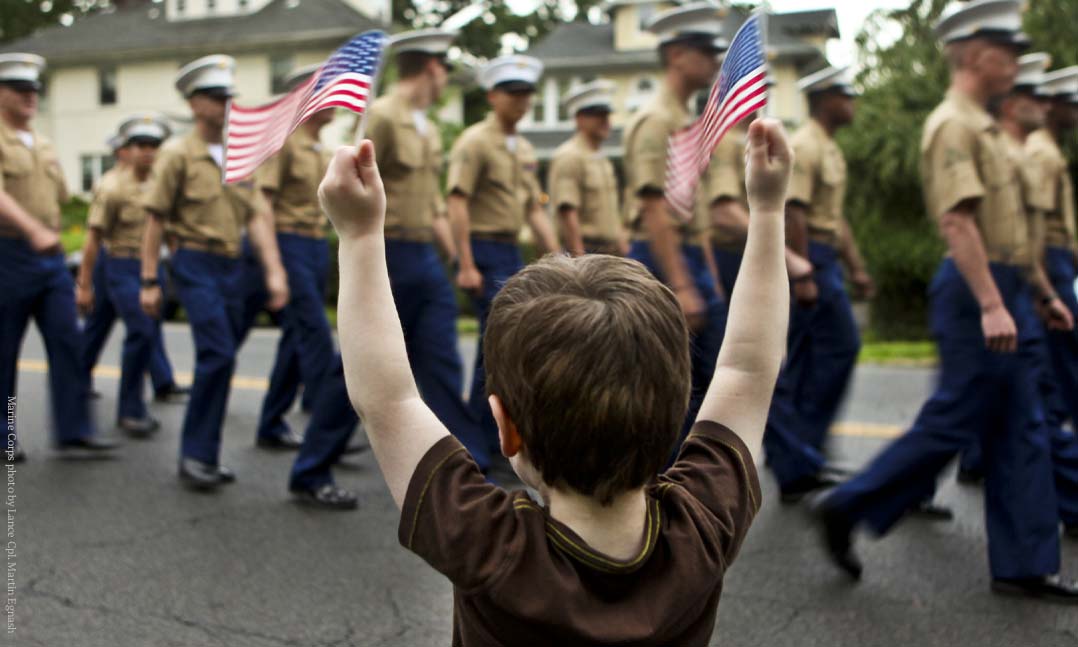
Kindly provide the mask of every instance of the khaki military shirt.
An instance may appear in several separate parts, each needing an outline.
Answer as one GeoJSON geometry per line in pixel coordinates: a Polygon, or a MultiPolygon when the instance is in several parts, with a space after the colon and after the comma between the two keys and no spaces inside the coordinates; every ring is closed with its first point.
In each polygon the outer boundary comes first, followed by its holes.
{"type": "Polygon", "coordinates": [[[540,195],[537,173],[538,163],[533,146],[520,134],[515,135],[515,152],[509,150],[506,134],[502,130],[494,114],[490,113],[485,120],[466,129],[451,149],[447,188],[451,192],[459,192],[469,198],[470,231],[478,233],[499,233],[518,234],[523,227],[525,215],[538,203],[540,195]]]}
{"type": "Polygon", "coordinates": [[[254,180],[258,189],[273,192],[274,223],[277,230],[318,238],[323,238],[326,220],[320,208],[317,191],[328,166],[330,156],[319,141],[301,127],[291,134],[279,152],[264,162],[255,173],[254,180]]]}
{"type": "MultiPolygon", "coordinates": [[[[67,189],[55,150],[50,141],[33,132],[33,147],[27,147],[15,130],[0,121],[0,191],[6,192],[32,217],[54,231],[59,231],[61,222],[61,204],[68,199],[67,189]]],[[[0,222],[0,237],[21,238],[23,233],[10,225],[0,222]]]]}
{"type": "Polygon", "coordinates": [[[413,235],[418,232],[433,237],[430,231],[434,218],[444,214],[444,202],[441,195],[440,180],[444,159],[440,131],[433,122],[427,121],[425,133],[419,133],[414,110],[404,96],[393,90],[372,103],[367,118],[367,135],[373,142],[387,197],[386,222],[387,234],[392,235],[393,230],[406,230],[413,235]]]}
{"type": "Polygon", "coordinates": [[[553,205],[558,209],[565,207],[576,209],[582,238],[614,242],[621,238],[621,225],[617,199],[617,183],[612,162],[599,152],[592,149],[579,133],[558,147],[554,152],[548,176],[548,184],[553,205]]]}
{"type": "Polygon", "coordinates": [[[786,200],[802,203],[807,209],[806,223],[812,239],[832,244],[838,244],[843,218],[843,206],[847,181],[847,168],[844,156],[834,140],[815,119],[810,119],[791,136],[791,145],[794,155],[794,163],[786,200]]]}
{"type": "Polygon", "coordinates": [[[137,253],[141,247],[142,236],[147,214],[142,204],[144,197],[152,184],[151,177],[140,183],[130,169],[113,168],[103,177],[95,193],[89,209],[87,226],[101,230],[102,240],[107,250],[113,253],[137,253]]]}
{"type": "MultiPolygon", "coordinates": [[[[641,194],[647,192],[660,192],[664,191],[669,137],[675,132],[689,125],[692,119],[686,107],[664,83],[649,105],[634,113],[625,130],[625,169],[627,178],[625,198],[626,220],[634,230],[633,239],[640,240],[647,238],[639,222],[642,211],[641,194]]],[[[679,229],[685,242],[703,244],[709,229],[709,217],[696,208],[693,218],[685,223],[671,211],[671,225],[679,229]]]]}
{"type": "Polygon", "coordinates": [[[975,219],[990,261],[1028,267],[1032,259],[1028,220],[1023,202],[1020,174],[1006,150],[1002,132],[985,109],[959,93],[950,90],[945,99],[930,115],[925,125],[921,145],[921,173],[928,212],[937,220],[965,200],[977,200],[975,219]]]}
{"type": "Polygon", "coordinates": [[[1045,217],[1045,243],[1050,246],[1078,250],[1078,235],[1076,231],[1075,194],[1066,159],[1052,135],[1046,130],[1041,129],[1030,134],[1026,142],[1025,151],[1031,162],[1030,167],[1035,175],[1034,193],[1041,201],[1037,208],[1042,209],[1045,217]]]}
{"type": "MultiPolygon", "coordinates": [[[[745,140],[747,131],[740,127],[729,130],[719,143],[712,155],[709,166],[701,180],[698,191],[697,208],[703,210],[709,219],[712,206],[719,199],[729,199],[737,201],[747,210],[748,206],[745,179],[745,140]]],[[[715,244],[725,249],[740,251],[744,244],[744,237],[712,226],[712,239],[715,244]]]]}
{"type": "Polygon", "coordinates": [[[169,140],[158,153],[153,173],[153,184],[144,196],[144,207],[163,217],[169,241],[182,246],[186,241],[211,247],[213,252],[232,257],[239,257],[242,232],[245,224],[255,213],[254,182],[224,185],[220,169],[212,157],[206,144],[194,130],[185,136],[169,140]]]}

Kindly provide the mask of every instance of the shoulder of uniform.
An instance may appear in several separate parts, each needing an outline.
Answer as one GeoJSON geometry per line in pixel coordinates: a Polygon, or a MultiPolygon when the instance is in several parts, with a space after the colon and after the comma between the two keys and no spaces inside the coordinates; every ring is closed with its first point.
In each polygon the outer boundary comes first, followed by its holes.
{"type": "Polygon", "coordinates": [[[577,150],[573,139],[569,139],[558,146],[554,151],[551,159],[564,161],[579,156],[579,152],[577,150]]]}
{"type": "Polygon", "coordinates": [[[174,137],[167,140],[159,149],[158,156],[180,155],[186,152],[188,148],[188,137],[174,137]]]}
{"type": "Polygon", "coordinates": [[[961,112],[954,103],[948,100],[943,102],[931,112],[925,122],[922,140],[922,149],[926,149],[934,140],[940,132],[957,133],[967,132],[973,134],[973,128],[967,119],[963,118],[961,112]]]}
{"type": "Polygon", "coordinates": [[[483,122],[468,127],[462,131],[453,144],[453,149],[458,149],[464,147],[471,147],[482,142],[484,138],[483,122]]]}

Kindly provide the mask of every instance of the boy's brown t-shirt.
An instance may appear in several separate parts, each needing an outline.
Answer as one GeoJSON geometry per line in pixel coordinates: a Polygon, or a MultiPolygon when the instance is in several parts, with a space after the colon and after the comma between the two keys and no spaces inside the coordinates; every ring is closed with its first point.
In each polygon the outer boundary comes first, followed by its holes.
{"type": "Polygon", "coordinates": [[[524,492],[509,492],[488,483],[462,445],[452,435],[440,440],[421,460],[409,484],[399,528],[400,542],[450,579],[454,586],[453,647],[581,645],[707,645],[712,635],[725,572],[736,555],[762,500],[758,478],[750,452],[733,432],[714,422],[697,422],[686,440],[674,465],[647,488],[648,502],[643,549],[629,560],[616,560],[593,550],[568,527],[554,519],[524,492]]]}

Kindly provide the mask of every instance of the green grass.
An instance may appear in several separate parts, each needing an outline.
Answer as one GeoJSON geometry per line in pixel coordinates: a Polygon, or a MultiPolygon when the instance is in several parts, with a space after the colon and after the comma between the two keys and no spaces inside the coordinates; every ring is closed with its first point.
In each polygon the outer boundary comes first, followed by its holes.
{"type": "Polygon", "coordinates": [[[935,344],[930,341],[868,341],[863,344],[858,362],[865,363],[892,365],[919,366],[934,366],[938,361],[935,344]]]}
{"type": "Polygon", "coordinates": [[[61,232],[60,236],[62,245],[65,253],[70,253],[82,248],[85,238],[85,230],[80,226],[74,226],[68,228],[61,232]]]}

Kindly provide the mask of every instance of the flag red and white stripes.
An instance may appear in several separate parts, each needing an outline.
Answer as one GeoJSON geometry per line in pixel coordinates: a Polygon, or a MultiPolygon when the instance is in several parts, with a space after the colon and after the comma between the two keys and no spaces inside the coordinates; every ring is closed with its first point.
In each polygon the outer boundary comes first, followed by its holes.
{"type": "Polygon", "coordinates": [[[343,108],[359,114],[364,112],[373,92],[387,37],[382,31],[370,31],[355,37],[332,55],[310,79],[276,101],[261,106],[248,108],[233,103],[229,108],[226,131],[225,182],[232,183],[242,180],[253,174],[257,167],[281,148],[290,134],[313,114],[327,108],[343,108]]]}
{"type": "Polygon", "coordinates": [[[665,197],[672,209],[685,220],[692,219],[696,188],[715,148],[726,132],[749,114],[767,106],[767,62],[764,45],[762,14],[754,13],[738,30],[722,64],[719,76],[711,90],[705,109],[693,124],[671,135],[668,146],[665,197]]]}

